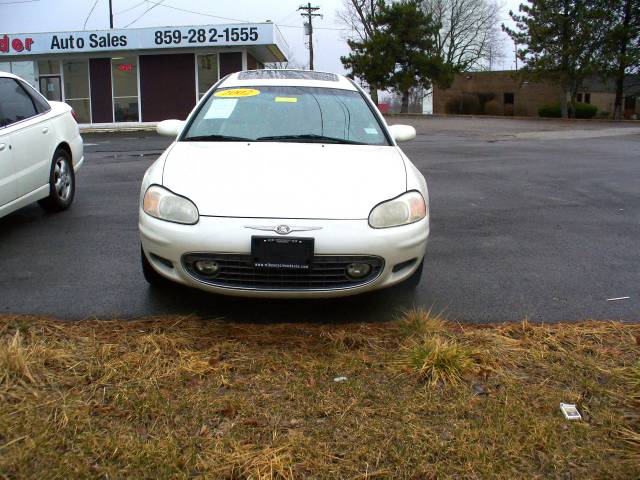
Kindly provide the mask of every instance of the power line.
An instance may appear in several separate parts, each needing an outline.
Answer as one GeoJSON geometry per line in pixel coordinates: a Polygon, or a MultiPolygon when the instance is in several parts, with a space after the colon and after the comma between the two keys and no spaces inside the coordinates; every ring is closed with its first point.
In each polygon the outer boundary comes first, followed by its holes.
{"type": "Polygon", "coordinates": [[[161,5],[164,0],[159,0],[161,1],[157,3],[155,2],[148,2],[154,4],[146,10],[135,19],[123,28],[127,28],[138,21],[140,19],[149,12],[158,6],[161,5]]]}
{"type": "Polygon", "coordinates": [[[41,1],[39,0],[19,0],[21,1],[2,2],[0,2],[0,5],[9,5],[16,4],[33,3],[41,1]]]}
{"type": "Polygon", "coordinates": [[[232,21],[244,23],[253,23],[246,20],[223,17],[209,14],[207,13],[177,7],[159,2],[155,2],[151,0],[144,0],[148,3],[151,3],[157,5],[167,8],[179,11],[200,15],[213,18],[232,21]]]}
{"type": "MultiPolygon", "coordinates": [[[[328,27],[318,27],[314,26],[313,29],[316,30],[323,30],[344,31],[350,31],[354,29],[350,28],[346,28],[328,27]]],[[[304,29],[307,27],[296,25],[289,25],[277,24],[278,27],[287,28],[291,28],[304,29]]]]}
{"type": "Polygon", "coordinates": [[[97,4],[99,0],[95,0],[95,1],[84,22],[83,26],[83,30],[87,29],[86,28],[87,23],[97,4]]]}
{"type": "Polygon", "coordinates": [[[148,0],[144,0],[140,2],[131,7],[130,7],[114,13],[116,14],[113,15],[119,15],[123,13],[125,13],[134,9],[146,3],[147,1],[148,0]]]}
{"type": "MultiPolygon", "coordinates": [[[[143,1],[133,6],[115,13],[115,15],[120,15],[136,8],[145,3],[149,3],[173,10],[199,15],[211,18],[244,23],[252,23],[250,20],[233,18],[218,16],[203,12],[178,7],[164,3],[152,1],[153,0],[143,0],[143,1]]],[[[317,27],[314,26],[314,30],[343,31],[349,31],[353,29],[347,28],[317,27]]],[[[302,29],[306,27],[298,25],[285,25],[275,22],[276,26],[284,28],[291,28],[302,29]]],[[[33,1],[41,1],[39,0],[30,0],[33,1]]],[[[283,20],[289,16],[288,14],[283,20]]]]}
{"type": "Polygon", "coordinates": [[[309,37],[309,69],[314,71],[314,56],[313,33],[313,17],[322,17],[322,15],[314,12],[318,11],[321,8],[317,7],[312,7],[310,2],[305,6],[298,7],[298,11],[302,11],[301,16],[307,18],[307,22],[305,25],[306,33],[309,37]]]}
{"type": "Polygon", "coordinates": [[[274,22],[274,23],[278,24],[282,22],[289,21],[291,16],[292,17],[298,14],[298,12],[297,11],[293,11],[288,14],[280,19],[274,22]]]}
{"type": "MultiPolygon", "coordinates": [[[[115,13],[115,15],[119,15],[138,7],[145,3],[151,3],[166,8],[187,13],[190,13],[207,17],[212,18],[237,22],[246,23],[254,23],[248,20],[218,16],[203,12],[186,9],[163,3],[157,2],[150,0],[143,0],[143,1],[133,6],[121,11],[115,13]]],[[[313,28],[316,30],[349,31],[353,29],[347,28],[317,27],[313,28]]],[[[305,27],[298,25],[285,25],[275,22],[278,27],[303,29],[305,27]]],[[[36,2],[40,0],[32,0],[36,2]]],[[[289,16],[288,14],[283,20],[289,16]]]]}

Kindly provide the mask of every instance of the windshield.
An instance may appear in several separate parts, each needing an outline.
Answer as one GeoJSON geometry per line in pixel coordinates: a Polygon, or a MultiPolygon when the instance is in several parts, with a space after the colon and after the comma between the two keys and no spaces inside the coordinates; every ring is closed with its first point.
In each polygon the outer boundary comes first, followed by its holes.
{"type": "Polygon", "coordinates": [[[183,136],[182,141],[263,141],[381,145],[389,145],[379,122],[359,92],[339,89],[285,86],[262,86],[247,88],[220,88],[210,95],[183,136]]]}

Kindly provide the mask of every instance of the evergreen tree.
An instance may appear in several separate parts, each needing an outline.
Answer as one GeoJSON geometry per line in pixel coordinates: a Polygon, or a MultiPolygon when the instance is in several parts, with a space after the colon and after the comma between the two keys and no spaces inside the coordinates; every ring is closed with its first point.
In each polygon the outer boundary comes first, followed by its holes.
{"type": "Polygon", "coordinates": [[[518,52],[518,56],[524,63],[524,74],[537,79],[547,79],[559,84],[563,90],[560,100],[563,118],[568,116],[568,97],[571,101],[572,111],[575,111],[576,95],[585,78],[597,72],[598,59],[602,56],[604,38],[607,32],[606,20],[607,12],[605,5],[606,0],[527,0],[527,4],[520,4],[519,13],[509,12],[510,16],[516,23],[516,31],[503,26],[503,30],[519,45],[525,45],[518,52]]]}
{"type": "Polygon", "coordinates": [[[351,70],[351,75],[363,78],[370,84],[392,89],[402,94],[402,105],[401,112],[407,113],[411,88],[419,87],[429,89],[433,81],[440,85],[449,85],[452,79],[451,71],[437,54],[435,50],[434,38],[439,28],[430,15],[423,12],[418,0],[405,0],[388,4],[380,0],[372,22],[376,25],[377,29],[371,36],[361,41],[350,40],[348,43],[352,51],[348,56],[341,58],[343,65],[351,70]]]}

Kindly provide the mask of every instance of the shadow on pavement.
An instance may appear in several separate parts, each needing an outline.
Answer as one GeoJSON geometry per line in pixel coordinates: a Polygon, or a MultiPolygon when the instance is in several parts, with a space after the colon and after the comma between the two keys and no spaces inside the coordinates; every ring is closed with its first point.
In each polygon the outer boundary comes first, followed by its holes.
{"type": "Polygon", "coordinates": [[[343,323],[379,322],[390,321],[403,310],[411,308],[417,301],[418,293],[401,285],[382,290],[349,297],[328,299],[279,299],[232,297],[208,293],[178,285],[172,285],[168,287],[149,287],[146,300],[153,311],[163,311],[169,314],[183,314],[189,312],[204,319],[223,318],[230,321],[245,323],[295,323],[302,322],[338,324],[343,323]]]}

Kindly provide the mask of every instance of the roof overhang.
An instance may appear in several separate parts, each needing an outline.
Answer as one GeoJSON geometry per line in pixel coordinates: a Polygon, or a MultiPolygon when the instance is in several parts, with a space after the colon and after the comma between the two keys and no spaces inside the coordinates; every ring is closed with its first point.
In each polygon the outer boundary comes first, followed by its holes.
{"type": "Polygon", "coordinates": [[[286,61],[289,47],[275,24],[268,22],[266,23],[152,27],[148,28],[34,33],[0,34],[0,62],[33,59],[63,55],[121,54],[136,51],[174,51],[219,48],[247,48],[257,60],[263,63],[286,61]]]}

